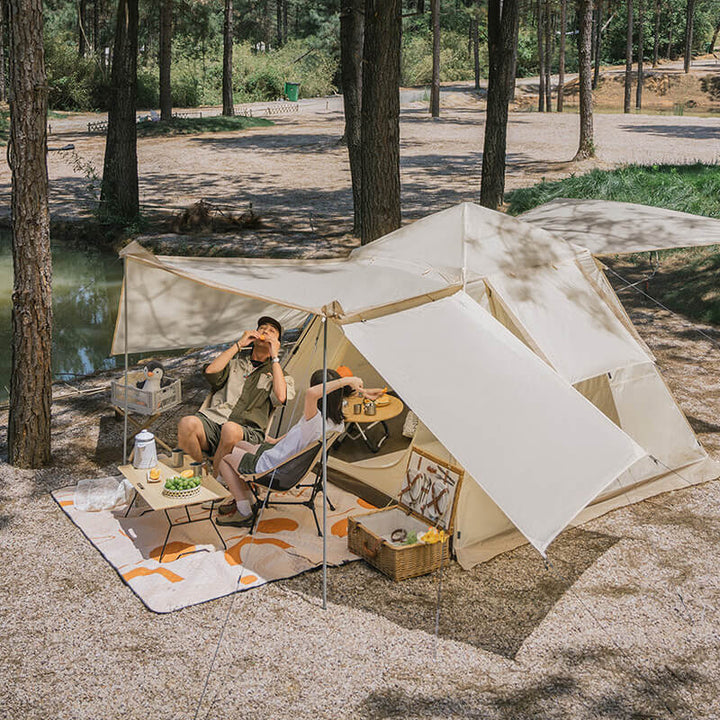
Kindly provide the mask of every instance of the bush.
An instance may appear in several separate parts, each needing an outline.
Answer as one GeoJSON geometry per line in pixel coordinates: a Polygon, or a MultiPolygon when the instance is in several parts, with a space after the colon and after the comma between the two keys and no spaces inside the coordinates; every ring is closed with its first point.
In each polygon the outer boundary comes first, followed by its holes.
{"type": "Polygon", "coordinates": [[[245,80],[242,90],[248,97],[249,100],[257,101],[268,100],[274,100],[283,96],[284,90],[284,82],[282,77],[276,68],[268,67],[254,72],[245,80]]]}
{"type": "Polygon", "coordinates": [[[157,69],[143,68],[138,68],[137,75],[137,85],[136,108],[141,109],[150,109],[159,107],[159,72],[157,69]]]}
{"type": "Polygon", "coordinates": [[[47,38],[45,44],[45,61],[49,91],[48,99],[50,108],[58,110],[80,110],[97,108],[98,94],[97,89],[106,82],[104,74],[93,58],[78,58],[77,47],[57,39],[47,38]]]}
{"type": "MultiPolygon", "coordinates": [[[[432,36],[429,32],[421,35],[404,36],[401,63],[401,71],[402,83],[408,85],[423,85],[432,82],[432,36]]],[[[474,74],[472,59],[468,52],[467,39],[461,34],[450,31],[446,31],[441,34],[440,75],[441,82],[449,82],[474,79],[474,74]]],[[[481,73],[486,63],[484,47],[481,47],[481,73]]]]}

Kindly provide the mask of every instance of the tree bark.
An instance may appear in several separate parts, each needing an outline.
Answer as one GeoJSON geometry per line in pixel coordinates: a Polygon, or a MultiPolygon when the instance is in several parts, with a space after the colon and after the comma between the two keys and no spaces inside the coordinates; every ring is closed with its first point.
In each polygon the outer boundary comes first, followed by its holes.
{"type": "Polygon", "coordinates": [[[509,102],[514,102],[516,90],[516,75],[518,55],[518,44],[517,40],[519,33],[519,29],[520,13],[518,12],[515,18],[515,26],[513,31],[515,40],[513,47],[512,58],[511,65],[508,72],[509,91],[509,102]]]}
{"type": "Polygon", "coordinates": [[[573,160],[581,160],[595,156],[593,124],[592,62],[591,51],[592,21],[592,0],[578,0],[579,29],[578,38],[580,121],[580,136],[578,150],[573,160]]]}
{"type": "Polygon", "coordinates": [[[565,65],[567,18],[567,9],[566,0],[561,0],[560,15],[560,33],[559,56],[559,69],[557,95],[557,112],[563,112],[564,102],[564,89],[565,65]]]}
{"type": "Polygon", "coordinates": [[[642,109],[642,94],[644,78],[643,72],[644,54],[644,0],[638,0],[638,17],[637,64],[638,62],[637,71],[636,102],[636,109],[642,109]]]}
{"type": "Polygon", "coordinates": [[[96,54],[100,54],[101,50],[100,45],[99,34],[100,12],[100,0],[93,0],[93,49],[96,54]]]}
{"type": "Polygon", "coordinates": [[[398,228],[401,222],[399,156],[399,95],[401,28],[401,0],[365,0],[365,29],[363,59],[362,100],[361,114],[362,118],[362,243],[366,244],[398,228]]]}
{"type": "Polygon", "coordinates": [[[544,5],[543,0],[537,0],[536,8],[537,10],[537,43],[538,55],[539,87],[538,112],[545,112],[545,74],[544,67],[545,61],[544,44],[543,40],[544,36],[544,5]]]}
{"type": "Polygon", "coordinates": [[[86,24],[87,10],[87,0],[79,0],[78,5],[78,54],[80,58],[85,57],[87,51],[86,32],[85,28],[86,24]]]}
{"type": "Polygon", "coordinates": [[[657,68],[659,57],[659,45],[660,29],[661,11],[660,0],[655,0],[655,19],[653,45],[653,55],[652,68],[657,68]]]}
{"type": "Polygon", "coordinates": [[[686,13],[685,40],[684,63],[684,72],[689,73],[692,57],[692,48],[694,25],[694,14],[695,0],[687,0],[686,13]]]}
{"type": "MultiPolygon", "coordinates": [[[[667,46],[666,57],[671,60],[672,57],[673,31],[673,23],[670,21],[668,21],[668,29],[667,46]]],[[[671,18],[672,12],[672,6],[668,4],[668,17],[671,18]]]]}
{"type": "Polygon", "coordinates": [[[223,67],[222,88],[223,104],[222,115],[227,116],[234,116],[233,81],[233,0],[225,0],[224,8],[223,53],[223,67]]]}
{"type": "Polygon", "coordinates": [[[630,113],[631,109],[632,73],[633,43],[633,0],[627,0],[627,23],[626,46],[626,63],[624,83],[624,113],[630,113]]]}
{"type": "Polygon", "coordinates": [[[12,171],[12,245],[14,272],[12,303],[12,363],[8,428],[8,458],[11,465],[28,468],[40,467],[50,461],[52,311],[51,296],[52,263],[50,249],[46,131],[48,102],[43,43],[43,0],[8,0],[6,8],[9,32],[10,120],[9,160],[12,171]]]}
{"type": "Polygon", "coordinates": [[[714,30],[711,40],[709,48],[709,52],[710,54],[714,53],[715,47],[718,37],[720,33],[720,21],[718,21],[714,30]]]}
{"type": "Polygon", "coordinates": [[[353,233],[357,236],[362,236],[362,145],[361,122],[362,80],[362,65],[364,30],[364,0],[342,0],[340,20],[341,64],[341,75],[343,90],[343,99],[345,119],[345,138],[347,142],[353,194],[353,233]]]}
{"type": "Polygon", "coordinates": [[[283,43],[282,24],[282,0],[276,0],[276,34],[277,48],[281,47],[283,43]]]}
{"type": "Polygon", "coordinates": [[[430,108],[432,117],[439,118],[440,114],[440,0],[431,0],[431,16],[433,40],[432,74],[431,97],[430,108]]]}
{"type": "Polygon", "coordinates": [[[483,153],[480,203],[485,207],[496,209],[502,204],[504,196],[507,128],[511,59],[517,39],[515,32],[517,25],[515,19],[519,11],[519,0],[488,0],[488,46],[489,64],[487,106],[483,153]]]}
{"type": "Polygon", "coordinates": [[[159,76],[160,84],[159,89],[161,121],[170,121],[172,117],[171,70],[171,54],[173,11],[173,0],[161,0],[159,24],[160,34],[159,46],[160,50],[159,59],[159,76]]]}
{"type": "Polygon", "coordinates": [[[138,26],[138,0],[119,0],[113,53],[108,124],[101,195],[101,215],[109,220],[134,221],[139,213],[136,126],[135,107],[136,103],[138,26]]]}
{"type": "Polygon", "coordinates": [[[552,38],[552,19],[551,8],[549,0],[545,0],[545,40],[544,44],[545,56],[544,66],[545,70],[545,108],[547,112],[552,112],[552,86],[551,82],[552,66],[553,45],[552,38]]]}
{"type": "Polygon", "coordinates": [[[596,22],[594,50],[594,68],[592,84],[592,88],[593,90],[597,89],[599,81],[600,64],[602,44],[602,22],[603,18],[602,13],[602,0],[597,0],[596,22]]]}
{"type": "Polygon", "coordinates": [[[283,28],[283,43],[286,43],[288,38],[288,0],[282,0],[283,28]]]}
{"type": "Polygon", "coordinates": [[[6,98],[6,86],[5,63],[5,29],[6,25],[5,8],[4,0],[0,0],[0,102],[5,102],[6,98]]]}

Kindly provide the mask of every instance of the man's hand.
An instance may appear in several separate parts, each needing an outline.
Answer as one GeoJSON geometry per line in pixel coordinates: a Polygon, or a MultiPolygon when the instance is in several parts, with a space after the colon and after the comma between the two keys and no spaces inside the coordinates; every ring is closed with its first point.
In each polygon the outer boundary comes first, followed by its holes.
{"type": "Polygon", "coordinates": [[[265,335],[265,341],[269,345],[270,357],[278,357],[280,350],[280,344],[279,339],[272,335],[265,335]]]}
{"type": "Polygon", "coordinates": [[[251,344],[254,340],[259,339],[260,335],[256,331],[252,330],[246,330],[236,344],[241,348],[246,347],[251,344]]]}

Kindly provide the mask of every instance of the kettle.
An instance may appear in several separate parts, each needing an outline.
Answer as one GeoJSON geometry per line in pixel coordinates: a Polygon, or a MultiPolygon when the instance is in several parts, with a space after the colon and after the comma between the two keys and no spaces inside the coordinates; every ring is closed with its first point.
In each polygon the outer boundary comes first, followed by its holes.
{"type": "Polygon", "coordinates": [[[143,430],[135,436],[133,459],[133,466],[136,468],[152,468],[158,463],[155,439],[153,434],[147,430],[143,430]]]}

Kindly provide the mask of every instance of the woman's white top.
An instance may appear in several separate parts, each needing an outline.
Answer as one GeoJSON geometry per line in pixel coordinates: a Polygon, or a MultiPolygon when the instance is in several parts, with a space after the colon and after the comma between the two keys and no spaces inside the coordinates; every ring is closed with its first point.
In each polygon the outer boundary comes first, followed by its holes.
{"type": "MultiPolygon", "coordinates": [[[[287,459],[298,453],[312,443],[322,439],[322,415],[318,411],[309,421],[304,417],[289,430],[287,434],[272,447],[262,453],[258,459],[255,469],[256,473],[264,472],[283,463],[287,459]]],[[[344,425],[335,423],[327,417],[326,430],[327,434],[344,431],[344,425]]]]}

